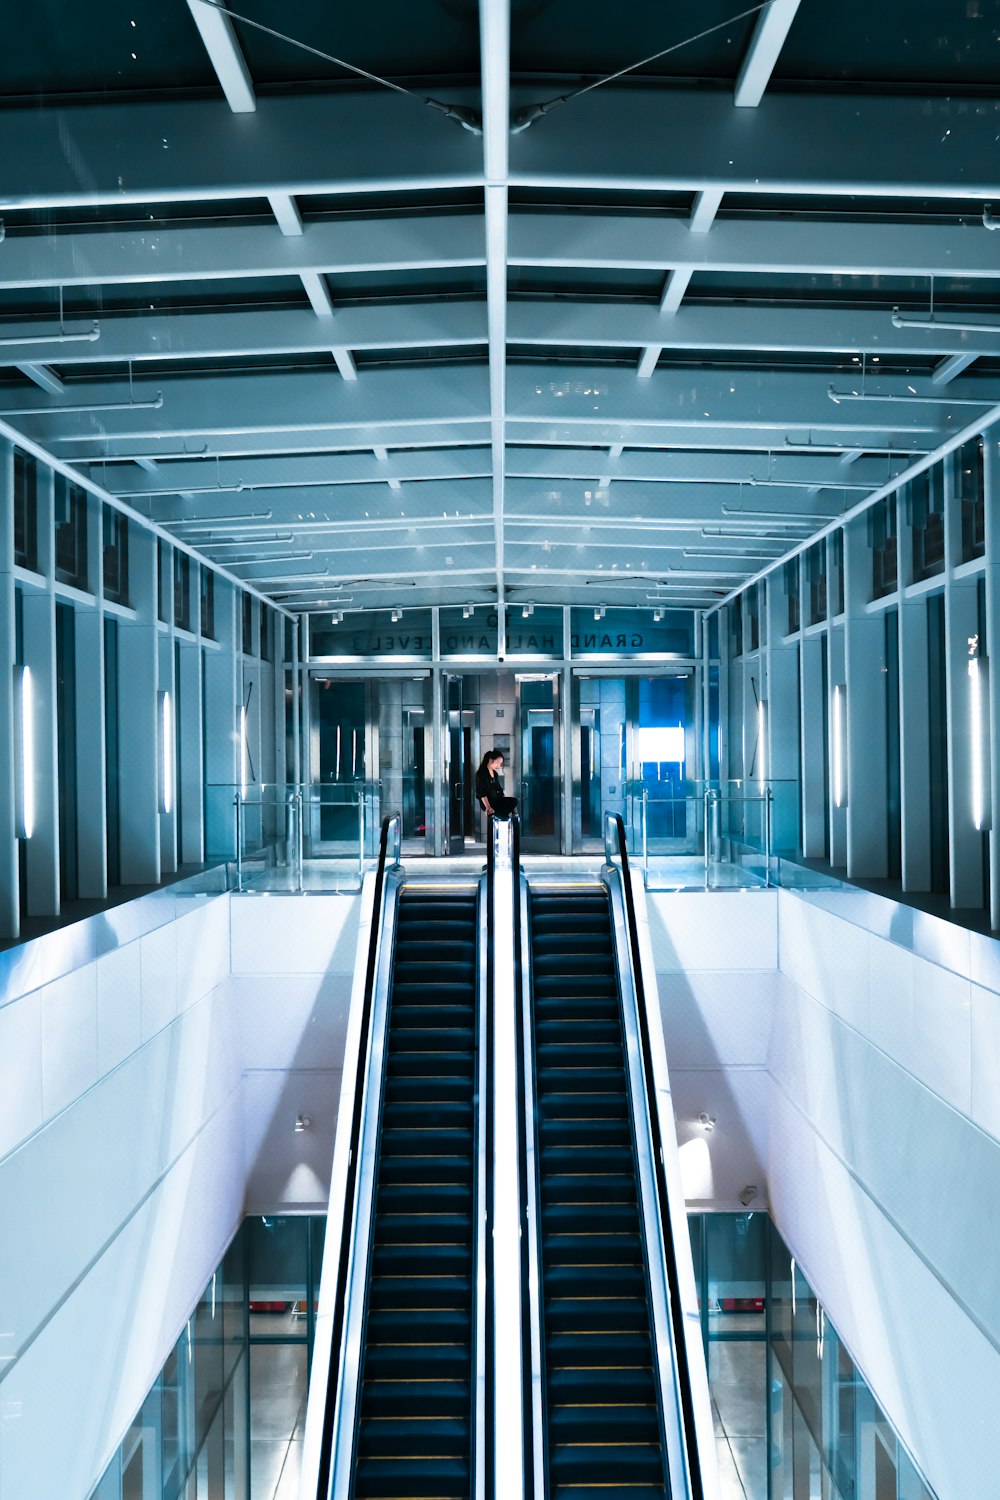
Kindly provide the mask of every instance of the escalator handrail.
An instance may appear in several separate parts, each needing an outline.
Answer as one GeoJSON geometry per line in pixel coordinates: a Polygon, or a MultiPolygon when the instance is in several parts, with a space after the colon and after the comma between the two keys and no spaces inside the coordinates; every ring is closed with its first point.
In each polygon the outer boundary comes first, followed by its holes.
{"type": "MultiPolygon", "coordinates": [[[[369,1039],[382,920],[382,909],[386,869],[399,865],[401,842],[401,813],[393,812],[382,819],[374,888],[354,1095],[344,1202],[345,1225],[352,1215],[360,1157],[360,1145],[369,1039]]],[[[317,1500],[326,1500],[330,1483],[333,1458],[333,1438],[339,1391],[339,1349],[344,1330],[352,1237],[344,1231],[341,1238],[332,1321],[331,1354],[324,1412],[323,1436],[319,1460],[317,1500]]]]}
{"type": "Polygon", "coordinates": [[[656,1101],[657,1097],[646,1007],[638,927],[630,875],[625,827],[621,814],[605,813],[605,850],[610,864],[614,851],[620,857],[624,905],[638,1018],[638,1028],[659,1213],[664,1243],[670,1314],[686,1454],[692,1500],[705,1500],[701,1477],[694,1400],[687,1350],[686,1335],[664,1161],[664,1150],[656,1101]]]}

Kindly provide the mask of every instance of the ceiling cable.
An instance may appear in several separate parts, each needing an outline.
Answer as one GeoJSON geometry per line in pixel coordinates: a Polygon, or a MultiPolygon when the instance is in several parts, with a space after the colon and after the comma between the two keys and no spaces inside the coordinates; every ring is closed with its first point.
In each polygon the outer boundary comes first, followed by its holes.
{"type": "Polygon", "coordinates": [[[217,9],[230,18],[352,73],[368,81],[409,97],[424,105],[440,112],[474,134],[482,135],[482,118],[479,111],[419,94],[379,75],[232,10],[221,0],[200,0],[201,4],[217,9]]]}
{"type": "Polygon", "coordinates": [[[764,0],[741,12],[677,42],[653,54],[594,81],[570,93],[540,103],[524,106],[513,113],[510,133],[518,134],[530,127],[534,122],[555,108],[622,77],[752,15],[767,9],[769,0],[764,0]]]}

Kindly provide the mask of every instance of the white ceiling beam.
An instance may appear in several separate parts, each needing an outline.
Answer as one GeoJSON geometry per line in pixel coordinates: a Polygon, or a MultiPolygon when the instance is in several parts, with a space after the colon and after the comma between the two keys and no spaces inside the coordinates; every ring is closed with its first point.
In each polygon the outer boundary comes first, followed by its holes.
{"type": "MultiPolygon", "coordinates": [[[[429,270],[485,264],[484,224],[481,213],[310,222],[301,235],[275,235],[270,224],[217,223],[209,226],[177,227],[164,223],[126,231],[116,226],[84,232],[20,233],[6,237],[0,262],[0,285],[14,289],[109,285],[255,277],[299,277],[305,271],[343,275],[364,271],[429,270]]],[[[952,225],[793,219],[787,216],[717,220],[710,235],[696,235],[684,220],[644,215],[518,213],[509,218],[510,265],[663,271],[670,268],[756,274],[805,273],[822,276],[929,276],[964,279],[997,277],[996,245],[979,222],[952,225]]]]}
{"type": "Polygon", "coordinates": [[[770,80],[779,55],[799,7],[799,0],[770,0],[759,15],[752,38],[740,68],[734,93],[734,104],[740,108],[750,108],[758,106],[770,80]]]}
{"type": "Polygon", "coordinates": [[[201,0],[188,0],[189,8],[231,111],[237,114],[255,112],[256,100],[252,80],[229,17],[223,10],[206,4],[201,0]]]}
{"type": "Polygon", "coordinates": [[[302,218],[294,198],[288,192],[272,192],[267,195],[269,204],[282,234],[287,237],[296,237],[303,235],[304,227],[302,218]]]}
{"type": "Polygon", "coordinates": [[[51,394],[60,396],[65,394],[65,384],[58,376],[44,364],[25,363],[16,365],[18,370],[42,389],[51,394]]]}
{"type": "Polygon", "coordinates": [[[949,383],[960,375],[973,364],[978,357],[978,353],[962,353],[953,355],[943,360],[934,371],[931,378],[934,385],[939,387],[949,383]]]}
{"type": "MultiPolygon", "coordinates": [[[[507,363],[507,295],[509,122],[510,0],[479,0],[480,41],[483,111],[483,161],[485,201],[487,319],[493,474],[493,510],[497,603],[504,604],[504,516],[506,383],[507,363]]],[[[502,611],[499,650],[504,651],[502,611]]]]}
{"type": "MultiPolygon", "coordinates": [[[[997,197],[996,146],[1000,101],[941,97],[812,92],[771,94],[753,129],[722,91],[606,86],[547,116],[543,125],[510,138],[510,185],[590,187],[642,192],[719,190],[755,194],[991,199],[997,197]],[[961,131],[962,150],[955,151],[953,132],[961,131]],[[602,142],[599,154],[587,147],[595,138],[602,142]]],[[[0,209],[109,204],[120,214],[125,205],[257,197],[284,191],[295,196],[482,186],[484,166],[477,139],[437,113],[387,91],[271,96],[251,128],[210,100],[177,99],[48,107],[41,115],[30,103],[0,113],[0,159],[5,164],[0,209]],[[89,165],[83,181],[75,165],[82,159],[89,165]],[[72,154],[58,147],[67,138],[75,142],[72,154]]]]}

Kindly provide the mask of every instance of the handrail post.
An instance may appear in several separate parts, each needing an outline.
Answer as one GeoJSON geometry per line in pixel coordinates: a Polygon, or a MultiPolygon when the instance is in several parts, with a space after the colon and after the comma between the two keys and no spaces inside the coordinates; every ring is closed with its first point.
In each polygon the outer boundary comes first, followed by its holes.
{"type": "Polygon", "coordinates": [[[363,783],[358,792],[358,840],[359,862],[359,878],[363,877],[364,867],[364,790],[363,783]]]}
{"type": "Polygon", "coordinates": [[[234,798],[235,816],[236,862],[237,892],[242,892],[243,888],[242,865],[243,820],[243,808],[242,797],[238,792],[234,798]]]}
{"type": "Polygon", "coordinates": [[[772,790],[771,786],[766,786],[764,802],[765,830],[765,887],[771,887],[771,853],[772,831],[772,790]]]}
{"type": "Polygon", "coordinates": [[[305,805],[301,785],[295,790],[296,822],[296,887],[297,893],[301,894],[303,889],[304,873],[304,811],[305,805]]]}
{"type": "Polygon", "coordinates": [[[710,836],[709,831],[712,812],[713,793],[707,786],[704,795],[704,810],[703,814],[704,826],[704,885],[707,890],[710,886],[710,836]]]}
{"type": "Polygon", "coordinates": [[[642,787],[641,810],[642,860],[644,886],[648,888],[648,788],[644,782],[642,787]]]}

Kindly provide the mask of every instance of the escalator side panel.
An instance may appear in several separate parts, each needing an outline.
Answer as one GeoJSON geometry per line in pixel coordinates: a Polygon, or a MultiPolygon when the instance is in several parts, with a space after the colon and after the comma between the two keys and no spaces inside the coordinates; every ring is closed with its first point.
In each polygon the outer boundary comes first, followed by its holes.
{"type": "Polygon", "coordinates": [[[547,1491],[551,1500],[576,1500],[599,1489],[602,1496],[634,1500],[664,1500],[669,1495],[656,1353],[653,1332],[621,1002],[608,897],[605,891],[561,895],[531,894],[532,1016],[540,1208],[547,1491]]]}
{"type": "Polygon", "coordinates": [[[399,900],[386,1038],[384,1082],[352,1492],[356,1498],[402,1496],[467,1497],[472,1494],[474,1453],[475,1192],[477,1091],[477,893],[421,894],[419,887],[406,887],[399,900]]]}

